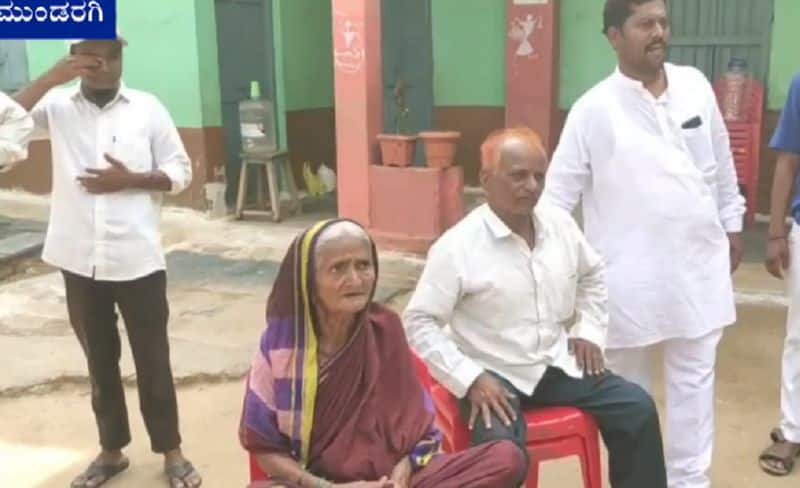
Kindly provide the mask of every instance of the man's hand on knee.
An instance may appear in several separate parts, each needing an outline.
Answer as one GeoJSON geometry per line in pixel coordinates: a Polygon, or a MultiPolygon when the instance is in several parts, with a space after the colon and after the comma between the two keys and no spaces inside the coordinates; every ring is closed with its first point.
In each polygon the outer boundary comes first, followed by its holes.
{"type": "Polygon", "coordinates": [[[589,375],[598,375],[605,372],[605,367],[603,354],[600,347],[586,340],[572,337],[569,341],[569,350],[570,354],[574,355],[576,359],[579,368],[589,375]]]}
{"type": "Polygon", "coordinates": [[[468,425],[469,429],[473,430],[478,415],[482,416],[486,429],[491,429],[491,418],[493,412],[506,426],[510,426],[512,422],[516,420],[516,412],[509,400],[516,398],[514,394],[510,392],[495,378],[487,372],[482,372],[469,388],[468,397],[470,404],[470,415],[468,425]]]}

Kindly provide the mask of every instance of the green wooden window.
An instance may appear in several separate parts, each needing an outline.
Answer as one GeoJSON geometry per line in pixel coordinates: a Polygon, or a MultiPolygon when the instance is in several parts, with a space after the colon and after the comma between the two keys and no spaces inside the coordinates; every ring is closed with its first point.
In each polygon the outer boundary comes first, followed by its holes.
{"type": "Polygon", "coordinates": [[[771,33],[773,14],[773,0],[668,0],[672,34],[672,42],[669,57],[672,62],[679,64],[693,65],[702,71],[712,80],[719,78],[724,73],[731,57],[747,59],[749,72],[757,79],[765,83],[769,64],[769,42],[771,33]]]}

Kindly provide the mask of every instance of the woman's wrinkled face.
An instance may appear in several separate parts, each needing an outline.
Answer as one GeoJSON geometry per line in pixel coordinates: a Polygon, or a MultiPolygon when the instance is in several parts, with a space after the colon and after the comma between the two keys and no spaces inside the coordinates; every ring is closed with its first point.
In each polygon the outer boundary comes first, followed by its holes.
{"type": "Polygon", "coordinates": [[[363,310],[368,304],[375,283],[376,275],[370,244],[365,238],[357,236],[343,236],[318,244],[315,259],[315,296],[317,304],[325,314],[355,314],[363,310]]]}

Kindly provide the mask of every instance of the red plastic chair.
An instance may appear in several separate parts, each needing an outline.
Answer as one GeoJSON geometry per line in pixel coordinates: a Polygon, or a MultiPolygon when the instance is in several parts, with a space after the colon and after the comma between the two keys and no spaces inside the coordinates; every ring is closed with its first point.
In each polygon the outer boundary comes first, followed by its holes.
{"type": "MultiPolygon", "coordinates": [[[[739,184],[744,187],[747,205],[746,220],[748,225],[753,224],[757,205],[761,143],[764,97],[763,85],[756,80],[750,80],[749,85],[749,98],[745,106],[747,113],[742,122],[726,122],[730,138],[730,143],[736,168],[739,184]]],[[[714,85],[714,90],[720,105],[725,87],[724,80],[718,80],[714,85]]]]}
{"type": "MultiPolygon", "coordinates": [[[[527,424],[527,448],[531,461],[526,482],[526,488],[536,488],[538,484],[539,463],[543,461],[577,455],[580,459],[585,488],[602,488],[601,468],[598,433],[597,427],[592,417],[575,408],[567,407],[554,407],[531,410],[524,413],[527,424]]],[[[468,429],[462,420],[456,399],[442,386],[431,377],[424,362],[415,355],[414,360],[420,380],[430,393],[434,401],[436,422],[443,435],[443,449],[447,452],[457,452],[469,448],[470,440],[468,429]]],[[[255,456],[249,455],[250,482],[267,480],[269,477],[258,464],[255,456]]]]}
{"type": "MultiPolygon", "coordinates": [[[[570,407],[551,407],[526,411],[524,415],[527,425],[527,447],[530,459],[530,464],[525,487],[536,488],[538,484],[539,462],[577,455],[580,459],[585,488],[602,488],[601,463],[597,426],[593,418],[578,409],[570,407]]],[[[468,448],[470,444],[470,437],[468,429],[461,417],[457,399],[431,377],[424,362],[415,355],[415,362],[420,380],[432,395],[435,408],[436,423],[443,435],[443,449],[447,452],[457,452],[468,448]]]]}
{"type": "Polygon", "coordinates": [[[250,479],[251,483],[258,481],[264,481],[269,479],[269,477],[261,468],[258,464],[255,456],[249,453],[249,459],[250,479]]]}

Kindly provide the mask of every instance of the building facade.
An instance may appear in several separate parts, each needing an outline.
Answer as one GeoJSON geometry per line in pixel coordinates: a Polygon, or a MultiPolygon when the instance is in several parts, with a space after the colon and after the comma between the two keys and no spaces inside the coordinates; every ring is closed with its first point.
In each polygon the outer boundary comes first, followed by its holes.
{"type": "MultiPolygon", "coordinates": [[[[196,178],[191,188],[173,202],[202,209],[204,203],[203,184],[225,167],[231,202],[238,179],[238,101],[248,96],[250,81],[260,81],[264,95],[274,101],[279,142],[291,151],[292,167],[300,184],[303,162],[337,168],[335,125],[332,26],[337,16],[328,0],[118,0],[119,31],[130,41],[125,53],[125,82],[130,86],[155,93],[170,110],[193,160],[196,178]]],[[[410,126],[414,131],[431,128],[457,130],[463,134],[458,153],[468,186],[477,184],[478,146],[488,132],[504,125],[505,111],[505,48],[509,30],[506,17],[507,0],[382,0],[382,49],[385,129],[392,130],[392,87],[398,79],[409,84],[410,126]]],[[[674,37],[671,55],[674,61],[697,65],[712,78],[721,75],[731,55],[746,57],[755,77],[764,82],[767,92],[764,142],[774,127],[793,73],[800,69],[796,46],[800,43],[800,2],[789,0],[670,0],[674,37]]],[[[580,94],[614,70],[614,55],[601,33],[602,0],[560,0],[558,104],[561,120],[580,94]]],[[[0,89],[11,91],[43,72],[66,52],[62,41],[4,41],[0,43],[0,89]]],[[[49,152],[47,142],[34,143],[30,162],[0,178],[0,186],[21,188],[43,194],[50,190],[49,152]]],[[[760,207],[766,211],[774,157],[767,149],[762,150],[760,207]]]]}

